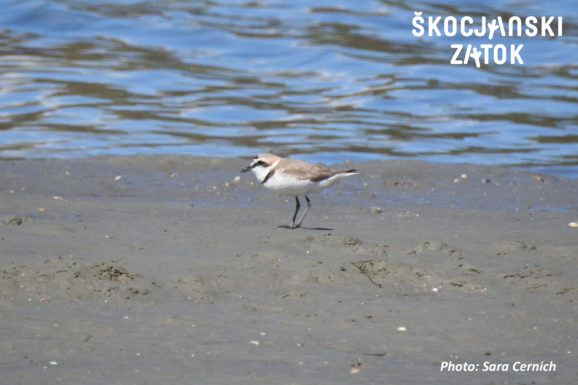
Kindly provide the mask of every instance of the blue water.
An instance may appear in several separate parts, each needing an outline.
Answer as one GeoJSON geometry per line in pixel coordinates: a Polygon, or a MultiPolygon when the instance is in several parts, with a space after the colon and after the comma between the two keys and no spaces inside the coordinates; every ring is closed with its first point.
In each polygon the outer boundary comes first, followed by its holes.
{"type": "Polygon", "coordinates": [[[115,154],[172,153],[218,156],[246,156],[265,151],[321,162],[409,157],[438,162],[463,162],[524,167],[578,178],[578,3],[574,1],[455,1],[435,2],[343,1],[237,0],[191,1],[2,0],[0,19],[0,158],[50,158],[115,154]],[[486,17],[563,16],[563,36],[486,38],[412,36],[414,11],[423,11],[423,16],[486,17]],[[521,54],[525,64],[450,65],[453,43],[525,44],[521,54]]]}

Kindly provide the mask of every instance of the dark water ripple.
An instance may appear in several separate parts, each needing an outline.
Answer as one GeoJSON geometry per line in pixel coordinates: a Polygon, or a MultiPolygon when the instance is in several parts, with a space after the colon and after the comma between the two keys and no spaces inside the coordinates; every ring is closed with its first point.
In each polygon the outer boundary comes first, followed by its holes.
{"type": "Polygon", "coordinates": [[[85,156],[97,154],[180,153],[223,156],[249,155],[266,150],[326,162],[353,159],[412,157],[433,161],[515,165],[539,168],[553,173],[578,176],[578,6],[574,1],[547,2],[418,2],[408,6],[406,2],[374,1],[153,1],[7,0],[0,16],[0,158],[85,156]],[[559,15],[564,17],[564,36],[555,38],[512,38],[504,43],[524,43],[524,65],[474,67],[449,65],[451,42],[473,42],[460,38],[416,38],[410,33],[415,10],[427,15],[462,16],[559,15]]]}

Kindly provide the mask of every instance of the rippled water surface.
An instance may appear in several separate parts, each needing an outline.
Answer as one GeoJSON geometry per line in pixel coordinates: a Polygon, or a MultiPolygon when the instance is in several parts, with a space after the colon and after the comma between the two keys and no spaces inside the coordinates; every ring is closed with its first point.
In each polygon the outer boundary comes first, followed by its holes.
{"type": "Polygon", "coordinates": [[[411,157],[433,161],[517,165],[578,177],[578,3],[574,1],[467,1],[425,2],[337,0],[288,1],[184,0],[101,1],[87,0],[4,0],[0,17],[0,158],[67,157],[109,154],[174,153],[223,156],[248,155],[263,151],[326,162],[380,158],[411,157]],[[563,37],[512,37],[506,38],[416,37],[411,34],[414,10],[424,14],[461,17],[563,16],[563,37]],[[452,43],[523,44],[523,65],[450,65],[452,43]]]}

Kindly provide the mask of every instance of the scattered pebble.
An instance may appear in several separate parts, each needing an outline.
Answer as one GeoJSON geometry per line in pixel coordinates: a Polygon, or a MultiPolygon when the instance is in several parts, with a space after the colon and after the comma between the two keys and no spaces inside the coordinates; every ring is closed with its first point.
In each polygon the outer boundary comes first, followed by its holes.
{"type": "Polygon", "coordinates": [[[461,174],[459,178],[455,178],[453,181],[454,183],[458,183],[462,181],[463,180],[467,179],[467,174],[461,174]]]}
{"type": "Polygon", "coordinates": [[[356,367],[352,368],[351,367],[350,372],[351,374],[355,374],[360,372],[360,369],[356,367]]]}
{"type": "Polygon", "coordinates": [[[396,330],[399,332],[405,332],[407,331],[406,327],[402,326],[398,326],[396,330]]]}
{"type": "Polygon", "coordinates": [[[569,227],[574,228],[578,228],[578,222],[570,222],[568,225],[569,227]]]}
{"type": "Polygon", "coordinates": [[[378,214],[382,213],[382,209],[379,207],[377,207],[373,206],[375,207],[371,207],[371,212],[374,214],[378,214]]]}
{"type": "Polygon", "coordinates": [[[248,342],[253,345],[258,346],[260,345],[260,342],[255,340],[252,340],[248,342]]]}
{"type": "Polygon", "coordinates": [[[235,184],[240,182],[241,178],[240,176],[236,176],[233,181],[234,184],[235,182],[235,184]]]}
{"type": "Polygon", "coordinates": [[[118,180],[122,179],[122,176],[119,175],[114,178],[115,181],[120,181],[118,180]]]}
{"type": "Polygon", "coordinates": [[[64,199],[60,196],[53,196],[53,200],[62,200],[64,199]]]}

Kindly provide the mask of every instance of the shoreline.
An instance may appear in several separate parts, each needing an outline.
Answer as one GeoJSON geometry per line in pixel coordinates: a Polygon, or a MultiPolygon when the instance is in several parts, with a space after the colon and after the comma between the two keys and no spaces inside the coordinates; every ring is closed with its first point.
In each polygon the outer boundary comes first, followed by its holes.
{"type": "Polygon", "coordinates": [[[351,162],[361,173],[310,197],[313,205],[301,229],[283,230],[293,212],[293,199],[268,193],[249,175],[236,179],[247,160],[203,158],[188,156],[128,156],[38,161],[32,160],[0,162],[1,236],[0,316],[4,331],[2,365],[6,383],[96,383],[125,384],[171,382],[283,384],[292,383],[417,383],[425,377],[441,383],[462,384],[464,374],[440,372],[441,362],[472,363],[555,362],[555,372],[520,373],[512,371],[466,373],[468,384],[487,384],[491,380],[567,384],[574,382],[576,302],[578,298],[578,230],[567,225],[578,220],[578,180],[498,167],[436,164],[410,160],[351,162]]]}

